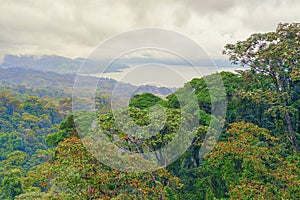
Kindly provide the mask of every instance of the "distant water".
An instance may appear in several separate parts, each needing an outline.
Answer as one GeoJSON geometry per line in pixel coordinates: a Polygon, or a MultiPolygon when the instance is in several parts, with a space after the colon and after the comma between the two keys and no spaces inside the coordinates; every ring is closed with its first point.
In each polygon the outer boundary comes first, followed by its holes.
{"type": "Polygon", "coordinates": [[[89,74],[89,76],[111,78],[121,82],[130,83],[134,85],[152,85],[160,87],[183,87],[184,83],[188,82],[194,78],[198,78],[217,72],[226,71],[233,72],[242,68],[232,67],[219,68],[213,67],[193,67],[189,66],[175,65],[146,64],[138,66],[126,68],[119,72],[113,72],[101,74],[89,74]]]}

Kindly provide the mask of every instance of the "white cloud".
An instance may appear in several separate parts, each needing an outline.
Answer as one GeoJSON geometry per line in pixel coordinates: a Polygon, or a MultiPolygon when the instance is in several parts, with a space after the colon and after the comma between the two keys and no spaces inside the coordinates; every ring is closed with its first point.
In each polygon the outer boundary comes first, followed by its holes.
{"type": "Polygon", "coordinates": [[[92,50],[102,41],[113,35],[136,28],[152,26],[172,29],[183,33],[193,39],[206,49],[209,55],[215,58],[220,58],[222,49],[225,44],[244,39],[252,33],[257,32],[273,31],[279,22],[294,22],[300,19],[300,2],[296,0],[281,1],[277,0],[253,1],[239,0],[199,0],[188,0],[184,1],[174,0],[157,1],[151,0],[118,0],[114,1],[96,0],[67,0],[63,1],[47,0],[40,1],[30,0],[25,1],[13,0],[0,0],[0,56],[7,53],[20,54],[56,54],[71,57],[87,57],[92,50]]]}

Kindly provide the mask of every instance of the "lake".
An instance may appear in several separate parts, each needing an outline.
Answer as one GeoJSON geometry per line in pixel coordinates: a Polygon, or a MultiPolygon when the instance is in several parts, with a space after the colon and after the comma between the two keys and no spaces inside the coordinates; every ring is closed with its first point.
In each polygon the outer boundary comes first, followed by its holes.
{"type": "MultiPolygon", "coordinates": [[[[102,77],[107,78],[111,78],[121,82],[130,83],[134,85],[152,85],[160,87],[183,87],[184,83],[188,82],[192,79],[202,77],[216,72],[227,71],[233,72],[242,68],[234,67],[226,67],[222,68],[212,67],[196,67],[177,65],[150,64],[144,64],[137,66],[129,67],[118,72],[112,72],[100,74],[88,74],[88,76],[102,77]]],[[[86,73],[82,75],[87,75],[86,73]]]]}

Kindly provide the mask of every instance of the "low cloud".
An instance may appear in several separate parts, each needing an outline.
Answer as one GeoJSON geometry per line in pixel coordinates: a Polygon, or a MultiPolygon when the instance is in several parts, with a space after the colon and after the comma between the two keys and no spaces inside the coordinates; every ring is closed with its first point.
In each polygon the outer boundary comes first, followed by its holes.
{"type": "Polygon", "coordinates": [[[266,0],[262,1],[213,0],[209,1],[189,0],[185,1],[173,0],[160,1],[146,0],[120,0],[114,1],[84,0],[62,1],[45,0],[41,1],[29,0],[25,1],[13,0],[0,0],[0,55],[9,54],[56,54],[71,57],[87,57],[92,50],[100,43],[111,36],[136,28],[152,26],[166,28],[178,31],[188,36],[205,48],[210,56],[214,58],[222,58],[221,51],[225,44],[244,39],[252,33],[270,31],[274,30],[279,22],[296,22],[300,17],[300,2],[295,0],[279,1],[266,0]]]}

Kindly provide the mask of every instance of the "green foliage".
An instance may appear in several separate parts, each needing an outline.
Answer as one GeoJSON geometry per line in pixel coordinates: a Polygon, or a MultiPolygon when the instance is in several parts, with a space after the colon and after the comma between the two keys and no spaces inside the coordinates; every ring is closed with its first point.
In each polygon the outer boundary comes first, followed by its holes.
{"type": "MultiPolygon", "coordinates": [[[[222,94],[219,90],[209,91],[210,87],[218,86],[217,73],[206,77],[193,79],[164,100],[150,93],[138,94],[131,98],[129,108],[121,108],[111,113],[106,91],[98,91],[95,100],[97,115],[83,111],[67,115],[71,109],[71,98],[55,99],[44,96],[46,91],[37,91],[19,87],[17,92],[13,92],[6,88],[0,88],[0,176],[1,190],[0,199],[188,199],[300,199],[300,155],[297,148],[300,130],[300,98],[299,57],[300,25],[296,23],[279,25],[276,31],[262,34],[254,34],[244,41],[226,45],[224,53],[229,55],[232,62],[250,67],[250,70],[241,70],[236,73],[220,72],[226,90],[227,102],[223,104],[227,109],[225,126],[217,144],[203,159],[201,148],[204,143],[209,146],[210,140],[205,140],[208,135],[215,132],[214,125],[219,121],[218,116],[211,116],[213,105],[222,94]],[[184,154],[171,164],[151,173],[127,173],[116,170],[102,163],[99,157],[116,165],[125,167],[131,165],[151,167],[155,162],[144,163],[134,153],[145,153],[157,151],[155,155],[158,162],[163,166],[167,158],[160,148],[166,147],[175,152],[183,148],[183,136],[193,136],[190,145],[184,154]],[[131,161],[124,160],[111,143],[133,154],[131,161]],[[99,143],[97,136],[99,129],[110,139],[107,143],[99,143]],[[188,125],[192,120],[192,114],[198,114],[196,119],[198,127],[191,131],[188,125]],[[173,147],[168,146],[176,137],[179,129],[183,130],[180,141],[173,147]],[[191,98],[186,91],[191,90],[195,93],[196,99],[191,98]],[[99,120],[94,127],[90,126],[94,119],[99,120]],[[89,151],[88,147],[93,147],[94,152],[89,151]]],[[[108,81],[102,86],[109,89],[112,84],[108,81]]]]}
{"type": "Polygon", "coordinates": [[[214,150],[207,156],[205,161],[201,165],[198,173],[201,178],[197,181],[199,182],[195,184],[204,188],[199,191],[200,198],[226,198],[230,197],[234,199],[242,198],[243,199],[261,199],[283,197],[289,199],[296,199],[300,191],[295,185],[299,185],[299,180],[300,168],[293,162],[288,162],[278,154],[280,150],[276,144],[279,139],[271,136],[269,131],[258,127],[252,124],[242,122],[229,125],[232,127],[226,133],[230,135],[227,141],[218,143],[214,150]]]}
{"type": "Polygon", "coordinates": [[[177,179],[164,170],[160,170],[152,174],[137,174],[123,173],[108,167],[102,164],[94,158],[77,137],[72,136],[59,144],[55,151],[56,153],[51,161],[43,164],[41,173],[42,177],[32,171],[29,175],[28,173],[27,187],[29,188],[30,183],[35,185],[37,179],[44,192],[30,192],[26,195],[21,195],[17,198],[33,196],[62,199],[66,198],[91,199],[110,199],[123,197],[127,198],[131,197],[135,199],[140,199],[144,198],[148,199],[157,198],[164,195],[175,196],[173,187],[175,187],[176,189],[177,179]],[[169,189],[165,189],[168,184],[169,189]]]}
{"type": "Polygon", "coordinates": [[[261,34],[261,33],[252,34],[246,41],[240,41],[235,44],[229,44],[225,46],[224,54],[230,55],[230,59],[234,64],[238,64],[242,66],[249,66],[254,74],[256,74],[257,81],[263,83],[266,76],[271,80],[269,83],[268,88],[261,87],[255,94],[258,99],[262,99],[268,92],[273,98],[269,102],[272,106],[270,109],[274,112],[280,113],[285,128],[281,129],[286,135],[294,150],[300,152],[299,141],[299,134],[293,125],[292,116],[298,114],[289,106],[293,103],[291,100],[291,89],[294,82],[298,80],[298,76],[300,67],[298,62],[300,54],[299,50],[300,38],[299,31],[300,33],[300,23],[280,23],[275,31],[261,34]]]}
{"type": "MultiPolygon", "coordinates": [[[[21,171],[18,169],[14,169],[7,171],[4,175],[4,177],[1,184],[1,190],[2,198],[7,199],[14,199],[14,197],[22,193],[23,191],[21,179],[21,171]]],[[[1,198],[1,194],[0,196],[1,198]]]]}
{"type": "Polygon", "coordinates": [[[57,146],[59,143],[60,142],[64,140],[65,138],[70,137],[74,135],[77,135],[76,129],[73,117],[74,116],[70,114],[63,120],[59,127],[59,131],[47,135],[46,138],[46,142],[47,142],[49,146],[57,146]]]}
{"type": "Polygon", "coordinates": [[[164,106],[165,104],[165,102],[160,98],[150,93],[145,93],[141,94],[137,94],[133,96],[130,100],[129,106],[138,108],[143,109],[149,108],[157,104],[164,106]]]}
{"type": "Polygon", "coordinates": [[[48,148],[43,136],[46,135],[57,130],[56,125],[59,124],[63,116],[56,107],[55,101],[48,98],[41,98],[28,95],[35,93],[35,90],[29,90],[26,88],[19,87],[17,92],[13,91],[9,88],[2,88],[1,86],[0,93],[0,155],[0,172],[1,192],[0,199],[13,199],[16,195],[20,194],[24,191],[22,182],[26,172],[50,158],[45,154],[49,153],[42,154],[41,152],[48,148]]]}

